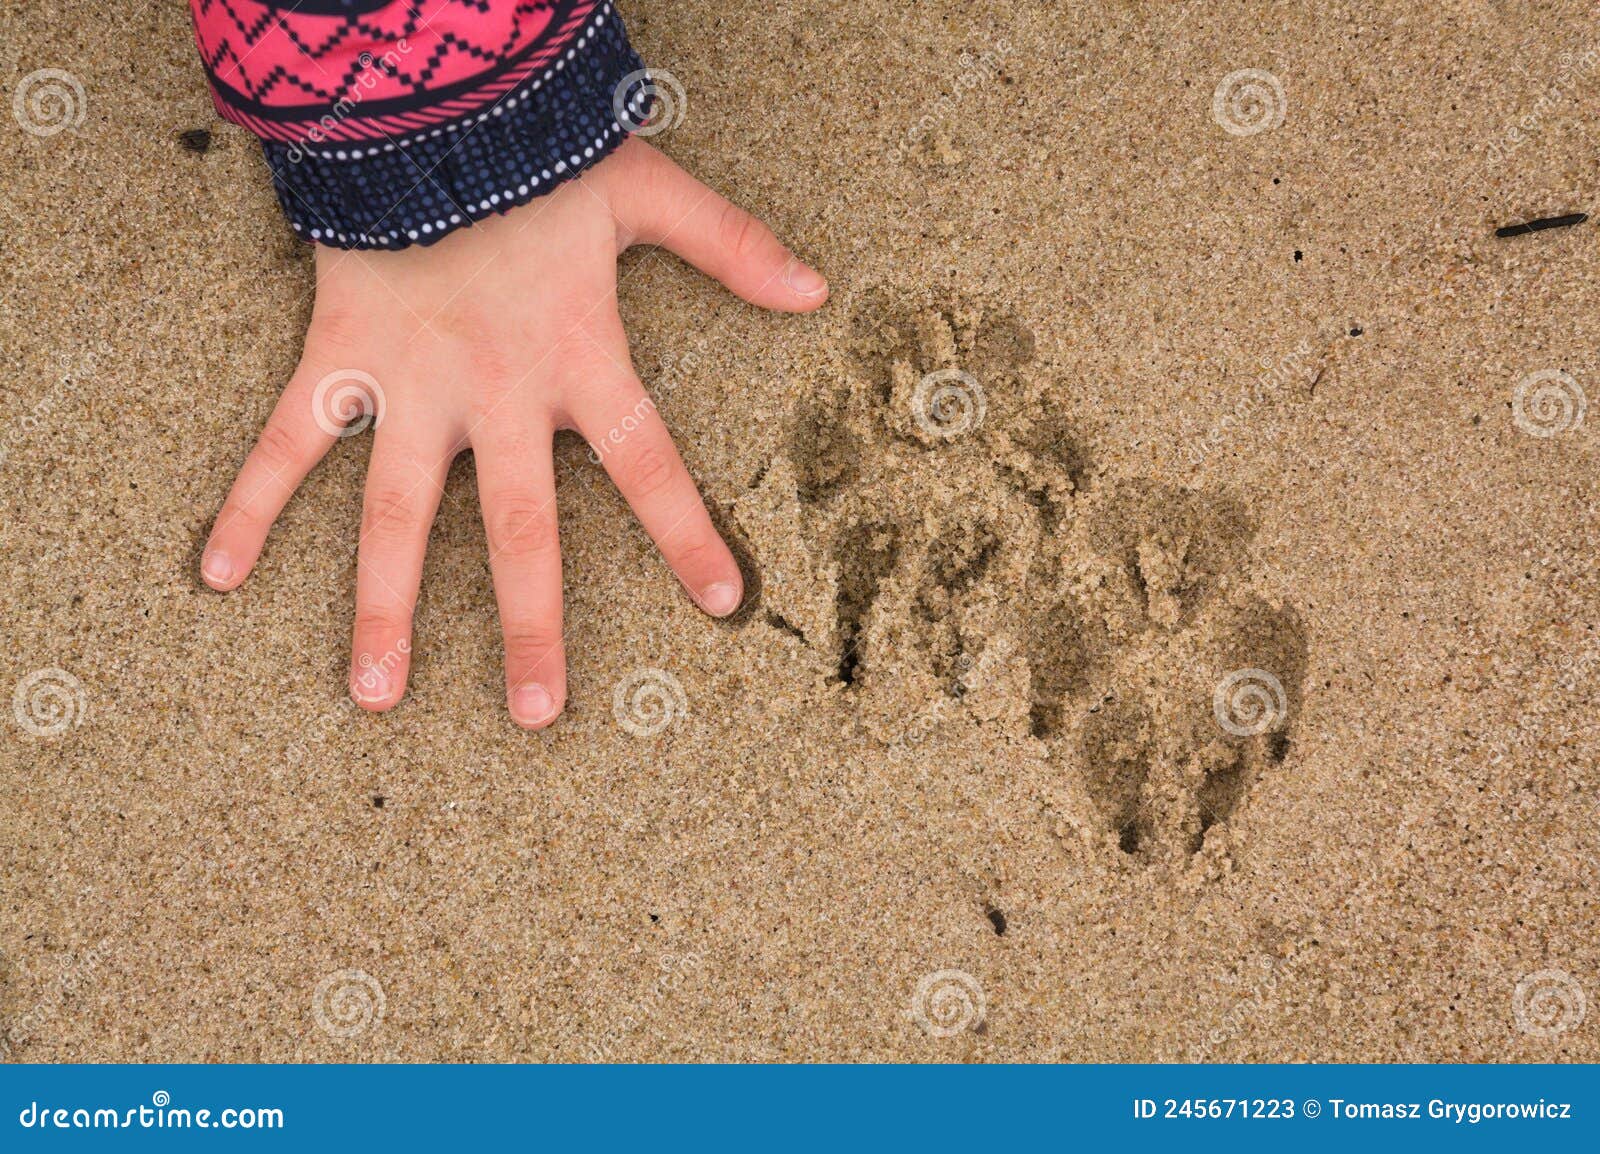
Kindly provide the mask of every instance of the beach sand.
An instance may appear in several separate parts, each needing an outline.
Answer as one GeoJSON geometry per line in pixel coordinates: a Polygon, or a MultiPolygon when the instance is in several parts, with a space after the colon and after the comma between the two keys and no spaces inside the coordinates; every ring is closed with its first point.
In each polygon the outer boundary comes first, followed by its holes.
{"type": "Polygon", "coordinates": [[[211,520],[297,358],[312,296],[311,256],[279,218],[255,141],[213,115],[182,2],[37,4],[0,12],[0,89],[54,67],[82,84],[81,125],[46,137],[0,123],[0,600],[0,1038],[15,1061],[914,1060],[1600,1060],[1597,489],[1600,377],[1600,234],[1594,221],[1505,239],[1498,226],[1600,206],[1600,21],[1592,4],[1379,4],[624,3],[640,53],[683,85],[682,119],[653,142],[765,220],[832,279],[833,299],[814,317],[764,315],[666,254],[636,250],[622,260],[621,302],[640,372],[761,590],[732,624],[698,614],[578,440],[558,446],[571,703],[553,730],[521,733],[505,714],[499,632],[469,455],[456,462],[428,554],[408,700],[386,716],[362,714],[344,696],[366,436],[341,443],[290,504],[249,583],[224,597],[201,586],[196,563],[211,520]]]}

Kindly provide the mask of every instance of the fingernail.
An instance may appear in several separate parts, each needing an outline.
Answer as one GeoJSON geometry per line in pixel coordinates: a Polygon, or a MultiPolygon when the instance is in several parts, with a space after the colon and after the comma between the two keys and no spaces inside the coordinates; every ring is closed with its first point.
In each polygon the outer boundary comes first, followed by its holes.
{"type": "Polygon", "coordinates": [[[715,616],[721,617],[731,613],[739,606],[741,598],[740,591],[736,586],[726,583],[717,583],[707,588],[702,595],[701,602],[706,611],[715,616]]]}
{"type": "Polygon", "coordinates": [[[359,671],[353,671],[350,684],[352,695],[359,700],[367,702],[377,702],[386,700],[390,696],[392,685],[388,675],[377,665],[363,665],[359,671]]]}
{"type": "Polygon", "coordinates": [[[202,569],[203,574],[208,581],[215,585],[226,585],[232,580],[235,571],[231,560],[224,554],[220,552],[207,552],[203,558],[202,569]]]}
{"type": "Polygon", "coordinates": [[[555,713],[553,697],[540,685],[529,685],[516,690],[512,697],[511,708],[514,719],[522,726],[533,727],[548,721],[555,713]]]}
{"type": "Polygon", "coordinates": [[[826,280],[817,272],[806,265],[791,257],[785,267],[783,274],[783,281],[790,289],[803,296],[815,296],[825,291],[827,287],[826,280]]]}

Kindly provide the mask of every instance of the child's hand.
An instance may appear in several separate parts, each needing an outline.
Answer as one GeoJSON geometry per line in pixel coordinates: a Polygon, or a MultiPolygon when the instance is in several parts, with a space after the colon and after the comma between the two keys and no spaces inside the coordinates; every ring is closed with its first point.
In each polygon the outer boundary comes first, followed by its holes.
{"type": "Polygon", "coordinates": [[[560,562],[551,441],[557,429],[574,428],[600,450],[606,468],[692,597],[710,614],[731,614],[743,596],[740,573],[634,371],[616,304],[616,257],[633,243],[663,245],[763,308],[798,312],[818,308],[828,296],[824,279],[794,259],[766,227],[700,184],[654,149],[635,138],[580,178],[505,216],[492,217],[433,246],[378,253],[317,248],[317,298],[301,361],[219,514],[202,560],[204,579],[219,591],[239,586],[255,564],[270,526],[301,481],[336,440],[339,392],[369,373],[383,399],[366,487],[359,549],[351,689],[365,708],[390,709],[405,692],[413,613],[428,535],[452,458],[466,447],[473,449],[505,644],[509,710],[520,725],[539,728],[556,718],[566,699],[560,562]]]}

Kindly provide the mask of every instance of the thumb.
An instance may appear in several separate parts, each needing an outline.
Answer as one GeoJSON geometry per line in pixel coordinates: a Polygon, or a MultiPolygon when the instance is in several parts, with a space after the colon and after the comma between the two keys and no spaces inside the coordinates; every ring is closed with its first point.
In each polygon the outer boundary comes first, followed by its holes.
{"type": "Polygon", "coordinates": [[[705,186],[657,150],[636,139],[624,148],[633,151],[637,172],[624,175],[615,211],[636,242],[662,246],[721,282],[735,294],[761,307],[788,312],[806,312],[820,307],[829,296],[825,278],[797,259],[763,222],[705,186]]]}

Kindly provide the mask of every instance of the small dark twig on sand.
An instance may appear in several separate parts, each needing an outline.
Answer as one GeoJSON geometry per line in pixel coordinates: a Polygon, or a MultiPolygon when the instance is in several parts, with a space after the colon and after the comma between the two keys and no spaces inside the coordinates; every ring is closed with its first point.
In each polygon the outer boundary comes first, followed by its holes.
{"type": "Polygon", "coordinates": [[[1588,218],[1586,213],[1579,212],[1560,216],[1541,218],[1526,222],[1497,228],[1495,235],[1500,238],[1514,237],[1553,228],[1572,226],[1585,222],[1588,218]]]}

